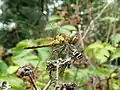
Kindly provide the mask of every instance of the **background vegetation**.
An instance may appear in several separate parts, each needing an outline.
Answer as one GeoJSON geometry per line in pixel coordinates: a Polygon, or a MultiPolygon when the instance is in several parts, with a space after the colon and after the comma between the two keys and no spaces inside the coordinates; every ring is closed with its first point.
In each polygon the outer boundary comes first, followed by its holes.
{"type": "MultiPolygon", "coordinates": [[[[46,69],[46,62],[54,58],[55,59],[57,58],[55,54],[52,53],[53,49],[52,47],[45,47],[34,49],[24,49],[24,47],[38,45],[42,45],[51,42],[56,35],[64,33],[66,35],[71,35],[73,31],[75,31],[80,34],[78,42],[76,45],[77,49],[83,52],[87,56],[91,63],[90,67],[84,69],[73,67],[69,69],[65,69],[64,73],[60,81],[64,83],[71,83],[82,84],[88,81],[90,77],[95,77],[102,78],[111,76],[112,77],[117,76],[117,79],[110,79],[109,88],[105,89],[93,89],[92,86],[81,87],[77,90],[120,90],[120,68],[119,70],[120,62],[120,22],[120,0],[1,0],[0,3],[0,53],[1,57],[0,62],[0,82],[7,81],[12,90],[29,90],[25,88],[25,84],[23,78],[18,78],[16,74],[19,67],[21,67],[27,64],[31,64],[35,67],[37,67],[37,75],[36,73],[37,78],[36,83],[38,90],[43,90],[49,80],[49,75],[46,69]],[[36,53],[37,50],[37,55],[36,53]]],[[[53,86],[50,90],[53,90],[54,84],[53,86]]],[[[64,89],[60,89],[60,90],[64,90],[64,89]]],[[[65,89],[66,90],[70,90],[69,89],[65,89]]]]}

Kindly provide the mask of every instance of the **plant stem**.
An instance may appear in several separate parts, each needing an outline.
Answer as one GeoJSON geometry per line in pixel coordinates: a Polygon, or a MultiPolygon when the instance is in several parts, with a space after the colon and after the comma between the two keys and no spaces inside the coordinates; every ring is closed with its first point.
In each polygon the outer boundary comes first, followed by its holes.
{"type": "Polygon", "coordinates": [[[58,62],[56,74],[56,85],[60,84],[59,83],[58,79],[59,81],[59,62],[58,62]]]}
{"type": "Polygon", "coordinates": [[[49,81],[43,90],[48,90],[48,89],[52,83],[52,80],[49,80],[49,81]]]}
{"type": "Polygon", "coordinates": [[[34,80],[30,74],[29,77],[32,83],[34,88],[36,89],[34,90],[38,90],[34,80]]]}
{"type": "Polygon", "coordinates": [[[109,30],[107,35],[106,42],[108,42],[109,38],[112,28],[112,23],[110,23],[109,26],[109,30]]]}

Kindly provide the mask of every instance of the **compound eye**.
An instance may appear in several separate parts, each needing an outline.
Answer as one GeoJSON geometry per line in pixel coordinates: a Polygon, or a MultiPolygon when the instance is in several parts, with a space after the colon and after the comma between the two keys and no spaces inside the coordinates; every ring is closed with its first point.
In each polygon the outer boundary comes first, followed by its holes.
{"type": "Polygon", "coordinates": [[[24,68],[19,68],[18,71],[19,74],[20,72],[20,75],[23,75],[25,71],[24,72],[24,68]]]}

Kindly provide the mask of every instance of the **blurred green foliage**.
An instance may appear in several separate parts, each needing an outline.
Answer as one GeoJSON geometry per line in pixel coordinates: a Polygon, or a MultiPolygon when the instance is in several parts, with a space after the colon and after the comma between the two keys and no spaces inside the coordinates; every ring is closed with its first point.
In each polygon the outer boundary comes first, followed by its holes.
{"type": "MultiPolygon", "coordinates": [[[[69,35],[74,31],[75,31],[79,32],[78,27],[70,23],[65,24],[61,25],[61,21],[66,21],[66,18],[72,20],[72,19],[75,13],[80,14],[79,16],[80,22],[79,20],[81,27],[80,32],[81,32],[83,36],[85,32],[91,21],[92,20],[98,15],[102,8],[107,2],[107,0],[103,1],[104,0],[63,0],[63,4],[59,7],[56,7],[54,0],[18,0],[4,0],[4,5],[1,6],[1,10],[4,12],[0,15],[0,21],[8,26],[11,22],[15,22],[17,26],[11,30],[3,28],[0,31],[0,53],[2,58],[2,53],[4,50],[4,48],[7,48],[7,53],[13,53],[13,56],[8,57],[8,60],[14,64],[10,65],[7,65],[5,61],[1,58],[0,61],[0,82],[5,80],[9,83],[12,90],[24,90],[24,81],[21,79],[16,77],[15,74],[18,68],[21,67],[26,64],[31,63],[35,68],[40,60],[39,69],[38,67],[39,73],[39,77],[37,81],[36,82],[38,89],[39,90],[43,90],[49,80],[49,76],[47,71],[46,70],[46,61],[51,60],[52,54],[52,47],[45,47],[37,49],[39,55],[38,56],[33,53],[34,49],[24,49],[24,47],[29,46],[40,45],[50,42],[50,40],[45,38],[52,37],[56,36],[54,35],[65,33],[63,34],[69,35]],[[60,10],[61,11],[67,11],[69,14],[66,16],[60,16],[55,13],[60,10]],[[51,11],[48,7],[49,5],[53,5],[53,11],[51,11]],[[46,11],[47,13],[46,15],[42,12],[46,11]],[[48,15],[49,13],[53,13],[50,15],[48,15]]],[[[72,67],[69,69],[65,69],[64,75],[61,79],[62,82],[67,83],[76,83],[80,84],[84,83],[88,80],[91,75],[98,77],[100,76],[103,77],[108,77],[120,63],[120,33],[119,35],[120,29],[120,25],[119,27],[120,21],[120,1],[118,0],[112,0],[116,2],[110,4],[108,9],[107,8],[99,19],[99,20],[95,21],[95,22],[87,36],[85,37],[84,42],[85,49],[83,50],[84,54],[88,56],[88,57],[91,61],[92,62],[90,67],[85,69],[78,69],[74,67],[72,67]],[[114,66],[111,62],[115,62],[114,66]],[[99,65],[101,65],[104,67],[99,67],[99,65]]],[[[110,90],[119,90],[120,88],[120,82],[116,80],[112,79],[110,81],[110,90]]],[[[81,90],[90,90],[85,87],[78,89],[81,90]]]]}

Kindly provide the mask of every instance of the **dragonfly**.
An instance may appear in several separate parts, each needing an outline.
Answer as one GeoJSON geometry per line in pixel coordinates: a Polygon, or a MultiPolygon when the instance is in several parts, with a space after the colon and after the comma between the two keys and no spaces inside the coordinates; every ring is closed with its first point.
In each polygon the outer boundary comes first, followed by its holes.
{"type": "MultiPolygon", "coordinates": [[[[88,67],[90,63],[89,62],[89,61],[86,57],[82,52],[78,50],[79,49],[75,47],[75,44],[78,42],[79,38],[77,34],[78,33],[73,33],[70,35],[60,34],[56,36],[55,37],[52,41],[46,44],[43,44],[35,46],[25,47],[25,49],[32,49],[44,47],[53,46],[53,47],[56,46],[61,46],[61,50],[60,48],[56,48],[55,51],[56,49],[60,50],[57,54],[60,59],[62,55],[63,57],[62,57],[63,59],[70,57],[71,57],[71,64],[77,68],[84,68],[88,67]],[[65,53],[64,52],[62,51],[66,50],[65,53]],[[65,54],[65,56],[64,58],[64,54],[65,54]],[[68,53],[68,57],[67,56],[68,53]]],[[[56,56],[55,54],[54,56],[56,56]]],[[[53,70],[54,72],[54,69],[53,70]]]]}
{"type": "Polygon", "coordinates": [[[75,32],[73,36],[73,34],[70,35],[60,34],[54,37],[52,41],[51,39],[50,42],[45,44],[38,45],[30,46],[25,47],[24,49],[32,49],[45,47],[54,46],[52,47],[56,46],[61,45],[59,46],[66,44],[66,42],[69,44],[75,45],[73,44],[77,43],[78,39],[78,37],[75,32]]]}

